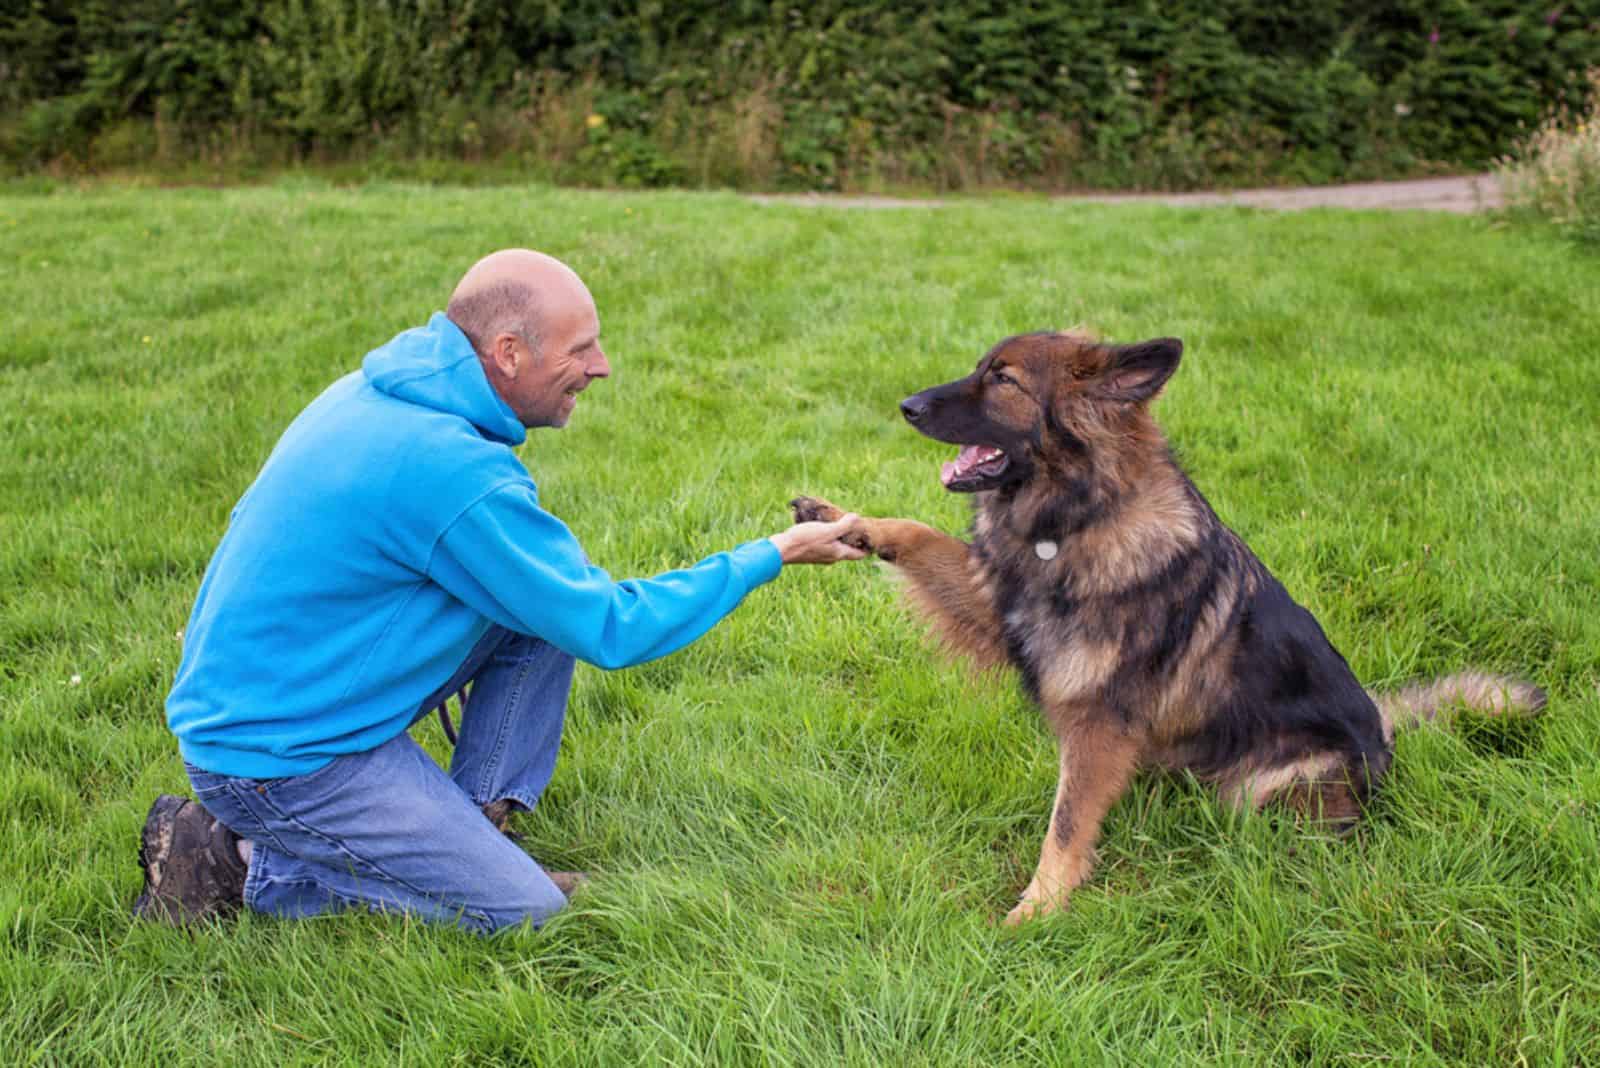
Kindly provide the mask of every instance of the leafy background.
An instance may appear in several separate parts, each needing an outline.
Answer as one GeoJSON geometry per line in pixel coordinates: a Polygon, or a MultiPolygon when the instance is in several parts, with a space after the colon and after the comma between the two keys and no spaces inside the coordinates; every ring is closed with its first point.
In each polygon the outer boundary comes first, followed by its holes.
{"type": "Polygon", "coordinates": [[[177,0],[0,0],[0,155],[12,169],[102,170],[156,163],[236,173],[302,161],[498,160],[513,171],[573,184],[686,185],[816,189],[989,186],[1168,188],[1381,177],[1485,166],[1558,105],[1579,102],[1586,67],[1600,66],[1600,1],[1469,0],[1289,5],[1261,0],[1127,0],[915,3],[836,0],[799,4],[738,0],[578,0],[568,3],[419,0],[271,0],[258,4],[177,0]]]}

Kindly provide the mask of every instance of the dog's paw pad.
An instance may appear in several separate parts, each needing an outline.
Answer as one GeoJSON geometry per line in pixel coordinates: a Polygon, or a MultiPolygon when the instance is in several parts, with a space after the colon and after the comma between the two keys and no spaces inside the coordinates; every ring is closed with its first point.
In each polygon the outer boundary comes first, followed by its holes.
{"type": "Polygon", "coordinates": [[[842,517],[845,513],[827,501],[819,498],[802,496],[792,499],[789,503],[797,522],[832,522],[842,517]]]}

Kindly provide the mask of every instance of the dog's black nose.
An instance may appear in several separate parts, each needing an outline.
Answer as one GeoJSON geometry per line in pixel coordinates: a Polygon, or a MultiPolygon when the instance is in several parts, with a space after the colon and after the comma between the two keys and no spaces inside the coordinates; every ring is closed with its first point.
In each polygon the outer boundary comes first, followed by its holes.
{"type": "Polygon", "coordinates": [[[928,401],[918,394],[908,398],[901,403],[900,408],[905,419],[912,424],[920,422],[927,414],[929,407],[928,401]]]}

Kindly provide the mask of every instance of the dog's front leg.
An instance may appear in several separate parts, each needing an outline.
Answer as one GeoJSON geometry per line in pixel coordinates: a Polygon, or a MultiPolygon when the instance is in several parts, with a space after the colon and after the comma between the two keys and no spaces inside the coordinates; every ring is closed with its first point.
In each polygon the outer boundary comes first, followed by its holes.
{"type": "Polygon", "coordinates": [[[1086,880],[1094,865],[1096,844],[1103,819],[1125,789],[1138,765],[1142,747],[1138,739],[1113,717],[1099,716],[1073,722],[1059,729],[1060,758],[1058,787],[1037,870],[1016,907],[1004,919],[1010,926],[1064,907],[1070,892],[1086,880]]]}
{"type": "MultiPolygon", "coordinates": [[[[878,556],[895,567],[907,581],[907,596],[947,645],[975,661],[981,667],[999,666],[1008,661],[1000,624],[989,589],[976,574],[976,562],[969,544],[921,523],[904,519],[860,517],[852,531],[841,540],[878,556]]],[[[800,497],[791,502],[797,521],[835,521],[846,513],[820,498],[800,497]]]]}

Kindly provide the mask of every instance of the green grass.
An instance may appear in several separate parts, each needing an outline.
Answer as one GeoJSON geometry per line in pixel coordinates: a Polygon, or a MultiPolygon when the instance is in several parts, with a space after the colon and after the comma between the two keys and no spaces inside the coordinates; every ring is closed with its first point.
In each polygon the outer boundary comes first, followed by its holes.
{"type": "Polygon", "coordinates": [[[978,202],[935,211],[827,212],[708,196],[299,184],[218,191],[48,187],[0,192],[0,1000],[0,1047],[19,1063],[1147,1064],[1579,1064],[1600,1061],[1600,623],[1599,450],[1600,264],[1550,236],[1457,217],[978,202]],[[294,924],[253,916],[192,934],[130,923],[137,832],[152,796],[187,786],[161,711],[193,593],[231,507],[294,412],[365,352],[440,307],[459,272],[484,250],[533,245],[571,261],[596,293],[616,377],[587,394],[569,430],[536,432],[522,452],[546,501],[616,576],[652,573],[780,528],[794,491],[962,530],[966,506],[936,482],[946,450],[903,427],[894,406],[906,392],[963,373],[993,340],[1018,330],[1087,323],[1120,340],[1176,333],[1188,354],[1157,410],[1199,485],[1374,685],[1470,666],[1527,672],[1553,694],[1542,722],[1403,735],[1389,788],[1356,838],[1331,842],[1283,818],[1238,818],[1186,783],[1140,781],[1108,818],[1101,868],[1064,914],[1011,932],[996,923],[1031,873],[1054,785],[1054,745],[1010,679],[974,679],[933,655],[876,568],[858,564],[787,572],[690,650],[624,673],[580,669],[561,763],[540,811],[522,821],[532,852],[554,867],[604,871],[587,898],[543,929],[488,939],[362,914],[294,924]]]}

